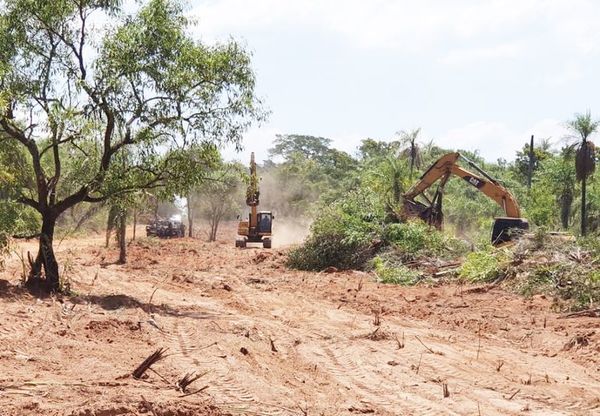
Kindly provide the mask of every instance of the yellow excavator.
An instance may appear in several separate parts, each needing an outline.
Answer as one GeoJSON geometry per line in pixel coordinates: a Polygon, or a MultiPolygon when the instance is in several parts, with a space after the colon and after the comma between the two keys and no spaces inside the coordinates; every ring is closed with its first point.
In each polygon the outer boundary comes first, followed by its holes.
{"type": "Polygon", "coordinates": [[[521,217],[519,205],[512,194],[502,185],[474,163],[459,153],[449,153],[437,160],[403,196],[403,206],[400,215],[401,219],[419,218],[440,230],[443,225],[442,198],[445,186],[451,175],[456,175],[464,180],[494,201],[504,210],[506,216],[495,218],[491,238],[492,244],[497,245],[508,242],[517,234],[521,233],[529,228],[528,221],[521,217]],[[439,184],[432,197],[426,195],[425,191],[439,180],[439,184]],[[477,172],[477,174],[470,172],[457,164],[460,159],[477,172]],[[421,201],[416,200],[421,197],[421,201]]]}
{"type": "Polygon", "coordinates": [[[264,248],[271,248],[272,244],[272,223],[274,218],[271,211],[258,211],[259,199],[259,187],[258,185],[259,179],[257,175],[254,153],[251,153],[250,170],[250,174],[249,183],[246,194],[246,204],[250,207],[250,211],[248,220],[240,221],[238,225],[238,236],[235,243],[235,247],[245,248],[248,243],[262,243],[264,248]]]}

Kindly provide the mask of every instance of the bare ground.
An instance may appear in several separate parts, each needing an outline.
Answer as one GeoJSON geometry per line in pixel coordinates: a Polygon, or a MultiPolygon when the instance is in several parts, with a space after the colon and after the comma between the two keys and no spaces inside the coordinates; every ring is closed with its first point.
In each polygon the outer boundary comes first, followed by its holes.
{"type": "Polygon", "coordinates": [[[211,245],[197,240],[141,240],[130,245],[130,263],[124,266],[111,263],[117,252],[102,248],[102,236],[65,240],[58,252],[76,296],[39,299],[17,288],[21,267],[19,259],[12,258],[0,278],[0,415],[75,415],[80,416],[145,415],[343,415],[366,414],[389,415],[505,415],[583,415],[600,414],[600,318],[563,319],[551,309],[552,301],[540,296],[528,299],[497,289],[482,291],[469,287],[449,286],[409,288],[377,284],[369,274],[360,272],[314,273],[291,271],[283,266],[284,251],[258,248],[234,249],[232,237],[211,245]],[[142,380],[135,380],[128,374],[160,346],[168,349],[169,356],[155,364],[142,380]],[[184,397],[172,384],[189,371],[204,375],[189,387],[187,392],[203,391],[184,397]]]}

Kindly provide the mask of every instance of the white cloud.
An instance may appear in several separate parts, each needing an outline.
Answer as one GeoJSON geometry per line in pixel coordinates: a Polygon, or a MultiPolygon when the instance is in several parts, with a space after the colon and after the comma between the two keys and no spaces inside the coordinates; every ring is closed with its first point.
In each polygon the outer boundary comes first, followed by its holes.
{"type": "MultiPolygon", "coordinates": [[[[294,50],[295,45],[282,44],[277,35],[291,32],[302,47],[302,36],[321,36],[331,45],[330,39],[344,42],[358,60],[364,59],[364,48],[383,53],[373,68],[389,66],[402,67],[403,60],[434,67],[421,72],[410,65],[396,77],[411,81],[401,82],[389,79],[390,94],[372,94],[382,108],[397,105],[387,96],[401,96],[405,102],[416,101],[415,106],[408,108],[400,103],[389,119],[453,120],[423,112],[431,110],[421,102],[437,103],[453,88],[451,76],[471,81],[473,88],[485,84],[485,93],[506,97],[490,103],[490,114],[495,106],[507,105],[509,94],[515,109],[502,111],[506,119],[482,120],[488,113],[482,111],[464,125],[435,125],[436,143],[451,148],[479,149],[486,159],[493,160],[502,157],[510,160],[533,133],[537,138],[550,137],[559,148],[566,133],[562,121],[542,119],[525,128],[527,109],[518,99],[531,96],[529,105],[536,105],[559,119],[564,112],[568,118],[577,102],[597,102],[596,98],[580,87],[581,81],[589,79],[600,55],[600,32],[596,29],[600,16],[600,2],[592,0],[427,0],[417,1],[387,0],[196,0],[190,13],[198,22],[197,32],[207,40],[223,39],[231,35],[252,40],[255,35],[261,35],[261,64],[276,63],[283,48],[294,50]],[[550,102],[544,91],[566,90],[565,85],[579,90],[550,102]],[[415,101],[412,85],[424,86],[415,101]],[[485,72],[473,63],[491,63],[485,72]]],[[[330,124],[321,122],[318,129],[307,119],[302,132],[332,138],[336,147],[352,153],[364,137],[380,137],[395,121],[386,123],[374,107],[365,111],[364,120],[333,118],[330,124]]],[[[298,126],[285,106],[270,107],[279,116],[277,127],[270,125],[250,130],[244,143],[246,150],[241,155],[228,150],[228,155],[245,161],[253,149],[260,161],[265,158],[276,133],[298,132],[298,126]]],[[[295,72],[291,71],[281,75],[259,68],[259,84],[267,88],[295,82],[296,78],[310,79],[310,74],[295,72]],[[278,82],[260,78],[261,70],[278,82]]],[[[313,96],[326,97],[335,116],[346,105],[329,96],[321,84],[316,84],[313,96]]],[[[324,98],[312,103],[291,86],[288,99],[304,105],[323,109],[324,98]]],[[[457,96],[454,111],[464,121],[460,113],[473,114],[473,104],[457,96]]],[[[332,58],[333,70],[339,70],[339,81],[352,87],[355,80],[345,77],[343,65],[350,64],[343,55],[337,68],[332,58]]],[[[298,84],[310,89],[310,81],[298,84]]],[[[357,104],[365,98],[357,93],[357,104]]],[[[319,50],[324,55],[336,51],[319,50]]],[[[383,70],[382,77],[390,76],[383,70]]],[[[320,45],[307,45],[318,49],[320,45]]]]}
{"type": "MultiPolygon", "coordinates": [[[[353,45],[372,48],[388,48],[420,52],[424,49],[444,45],[450,38],[457,41],[478,40],[485,37],[507,38],[517,31],[523,32],[532,26],[549,31],[567,47],[586,53],[598,52],[600,35],[596,29],[597,23],[600,19],[600,4],[591,0],[496,0],[488,1],[460,0],[456,1],[426,0],[419,1],[377,0],[370,1],[358,0],[200,0],[193,2],[192,14],[199,22],[198,31],[212,39],[250,30],[270,31],[275,27],[283,28],[306,26],[338,34],[348,39],[353,45]]],[[[503,44],[506,40],[490,39],[495,44],[503,44]]],[[[548,39],[537,39],[541,42],[548,39]]]]}

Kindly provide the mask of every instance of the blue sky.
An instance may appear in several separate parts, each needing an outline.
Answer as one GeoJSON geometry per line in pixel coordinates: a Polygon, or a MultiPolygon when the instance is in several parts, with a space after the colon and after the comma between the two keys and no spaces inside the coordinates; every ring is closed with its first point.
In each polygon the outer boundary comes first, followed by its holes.
{"type": "Polygon", "coordinates": [[[353,153],[361,139],[369,137],[384,140],[392,140],[397,131],[422,127],[421,139],[451,148],[479,149],[485,158],[492,160],[502,157],[510,160],[531,134],[541,138],[549,138],[559,148],[567,133],[563,124],[577,112],[590,111],[600,117],[599,89],[600,63],[600,1],[585,0],[457,1],[327,0],[193,0],[187,13],[196,20],[195,35],[207,43],[232,38],[246,44],[254,55],[253,65],[257,75],[257,92],[265,101],[272,113],[267,123],[248,132],[244,141],[245,151],[239,154],[226,150],[228,157],[246,160],[250,151],[255,151],[259,159],[264,159],[276,134],[291,133],[315,135],[332,138],[335,147],[353,153]]]}

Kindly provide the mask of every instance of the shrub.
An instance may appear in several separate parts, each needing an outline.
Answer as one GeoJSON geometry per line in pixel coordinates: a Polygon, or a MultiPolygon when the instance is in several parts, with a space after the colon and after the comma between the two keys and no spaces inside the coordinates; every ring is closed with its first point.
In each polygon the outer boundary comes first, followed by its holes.
{"type": "Polygon", "coordinates": [[[491,248],[474,252],[468,254],[465,261],[459,269],[459,276],[464,279],[470,282],[488,282],[494,280],[498,277],[509,260],[509,254],[504,250],[498,250],[491,248]]]}
{"type": "Polygon", "coordinates": [[[543,265],[531,271],[527,276],[524,282],[519,285],[519,291],[522,295],[529,296],[539,293],[548,292],[551,290],[559,276],[565,271],[556,265],[547,265],[543,265]]]}
{"type": "Polygon", "coordinates": [[[288,255],[287,264],[290,267],[302,270],[322,270],[331,266],[341,269],[352,269],[361,268],[366,261],[371,257],[372,251],[369,245],[346,240],[344,235],[336,234],[330,234],[326,235],[312,236],[303,244],[291,250],[288,255]]]}
{"type": "Polygon", "coordinates": [[[314,222],[311,228],[311,235],[305,243],[289,252],[287,262],[290,267],[303,270],[321,270],[331,266],[341,269],[361,268],[372,256],[379,244],[383,211],[381,203],[375,196],[364,191],[350,192],[346,198],[324,208],[314,222]]]}
{"type": "Polygon", "coordinates": [[[587,267],[577,267],[560,277],[556,285],[556,291],[561,298],[568,301],[570,309],[580,310],[592,307],[600,302],[600,271],[596,270],[591,270],[587,267]]]}
{"type": "Polygon", "coordinates": [[[453,237],[451,237],[420,221],[411,221],[404,223],[390,224],[386,226],[382,238],[385,243],[392,246],[410,258],[419,255],[434,255],[438,256],[449,255],[455,256],[464,253],[468,249],[467,244],[453,237]]]}
{"type": "Polygon", "coordinates": [[[378,256],[373,259],[373,268],[380,282],[387,283],[405,285],[413,285],[417,283],[420,276],[418,272],[409,268],[402,264],[394,266],[392,266],[385,260],[378,256]]]}

